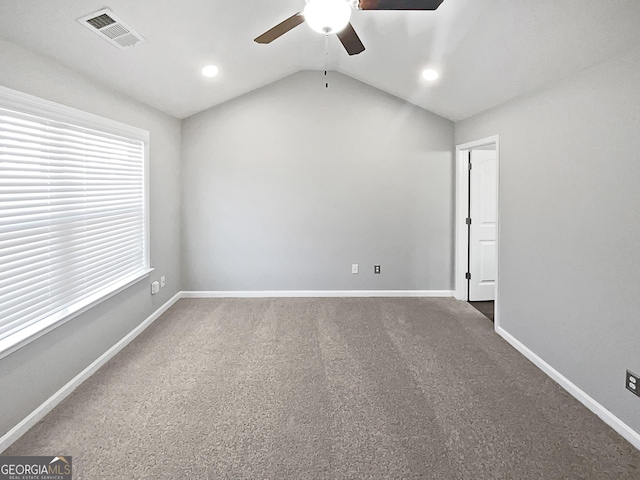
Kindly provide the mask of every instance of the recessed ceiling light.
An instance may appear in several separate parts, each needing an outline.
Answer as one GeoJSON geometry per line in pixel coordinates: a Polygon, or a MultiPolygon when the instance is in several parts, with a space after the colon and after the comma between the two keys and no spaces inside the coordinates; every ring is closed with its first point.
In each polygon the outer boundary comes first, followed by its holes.
{"type": "Polygon", "coordinates": [[[428,81],[434,81],[439,78],[439,74],[436,70],[429,68],[423,70],[422,75],[423,79],[424,79],[428,81]]]}
{"type": "Polygon", "coordinates": [[[219,72],[219,68],[217,66],[213,65],[206,65],[202,70],[202,74],[206,77],[212,77],[216,76],[219,72]]]}

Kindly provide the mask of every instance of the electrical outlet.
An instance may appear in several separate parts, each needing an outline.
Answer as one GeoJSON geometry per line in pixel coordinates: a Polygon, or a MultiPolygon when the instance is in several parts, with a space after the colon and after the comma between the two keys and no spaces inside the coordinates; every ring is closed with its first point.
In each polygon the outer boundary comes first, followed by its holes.
{"type": "Polygon", "coordinates": [[[160,277],[160,288],[161,288],[165,287],[166,283],[166,279],[164,275],[160,277]]]}
{"type": "Polygon", "coordinates": [[[626,380],[625,384],[626,388],[636,395],[640,397],[640,376],[639,376],[628,370],[626,372],[626,380]]]}
{"type": "Polygon", "coordinates": [[[359,268],[358,264],[352,264],[352,274],[358,274],[359,272],[359,268]]]}
{"type": "Polygon", "coordinates": [[[158,281],[154,281],[151,285],[151,294],[154,295],[158,293],[160,288],[159,282],[158,281]]]}
{"type": "Polygon", "coordinates": [[[379,265],[374,265],[374,274],[380,274],[381,272],[381,266],[379,265]]]}

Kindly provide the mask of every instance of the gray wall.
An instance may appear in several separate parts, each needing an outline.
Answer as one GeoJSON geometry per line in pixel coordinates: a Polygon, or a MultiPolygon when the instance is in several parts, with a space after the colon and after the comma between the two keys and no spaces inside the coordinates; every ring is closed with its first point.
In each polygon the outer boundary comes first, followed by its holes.
{"type": "Polygon", "coordinates": [[[302,72],[182,121],[183,200],[183,285],[185,290],[350,290],[365,289],[434,290],[452,289],[453,123],[343,75],[330,72],[328,89],[322,72],[302,72]],[[351,275],[351,263],[360,263],[361,274],[351,275]],[[382,264],[382,275],[373,275],[373,264],[382,264]]]}
{"type": "Polygon", "coordinates": [[[4,434],[55,392],[138,325],[148,316],[180,290],[181,281],[180,274],[180,121],[99,86],[45,58],[34,55],[8,42],[0,40],[0,85],[44,98],[150,131],[150,231],[151,265],[156,268],[151,277],[140,282],[19,350],[0,360],[0,437],[4,434]],[[164,274],[168,283],[155,297],[150,295],[149,283],[164,274]]]}
{"type": "Polygon", "coordinates": [[[640,51],[637,49],[607,63],[591,69],[546,91],[517,100],[492,111],[456,124],[456,143],[463,143],[496,134],[500,134],[500,321],[503,328],[630,426],[640,433],[640,400],[624,388],[625,368],[640,373],[640,251],[638,239],[640,232],[640,51]]]}

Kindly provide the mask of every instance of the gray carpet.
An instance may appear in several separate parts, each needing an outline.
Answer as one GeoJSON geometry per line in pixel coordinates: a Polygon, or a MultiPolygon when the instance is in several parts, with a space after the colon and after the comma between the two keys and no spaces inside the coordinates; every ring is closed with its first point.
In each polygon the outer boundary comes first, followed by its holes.
{"type": "Polygon", "coordinates": [[[451,299],[372,299],[183,299],[11,447],[3,455],[73,455],[75,479],[509,479],[640,479],[640,453],[492,332],[493,324],[469,304],[451,299]]]}

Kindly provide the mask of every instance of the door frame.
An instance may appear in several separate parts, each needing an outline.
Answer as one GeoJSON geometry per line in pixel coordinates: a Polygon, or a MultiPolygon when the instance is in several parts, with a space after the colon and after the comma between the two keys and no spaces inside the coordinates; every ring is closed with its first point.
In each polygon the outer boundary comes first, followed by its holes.
{"type": "Polygon", "coordinates": [[[495,318],[494,322],[496,330],[499,325],[499,285],[500,229],[501,225],[500,218],[499,174],[500,170],[500,160],[499,135],[496,135],[462,144],[456,146],[456,181],[455,238],[454,293],[454,297],[459,300],[467,301],[468,295],[468,283],[466,277],[468,265],[468,250],[469,246],[466,220],[468,213],[469,197],[468,184],[469,186],[468,152],[472,150],[491,145],[495,145],[496,157],[496,192],[497,208],[496,217],[497,221],[496,236],[496,272],[494,314],[495,318]]]}

